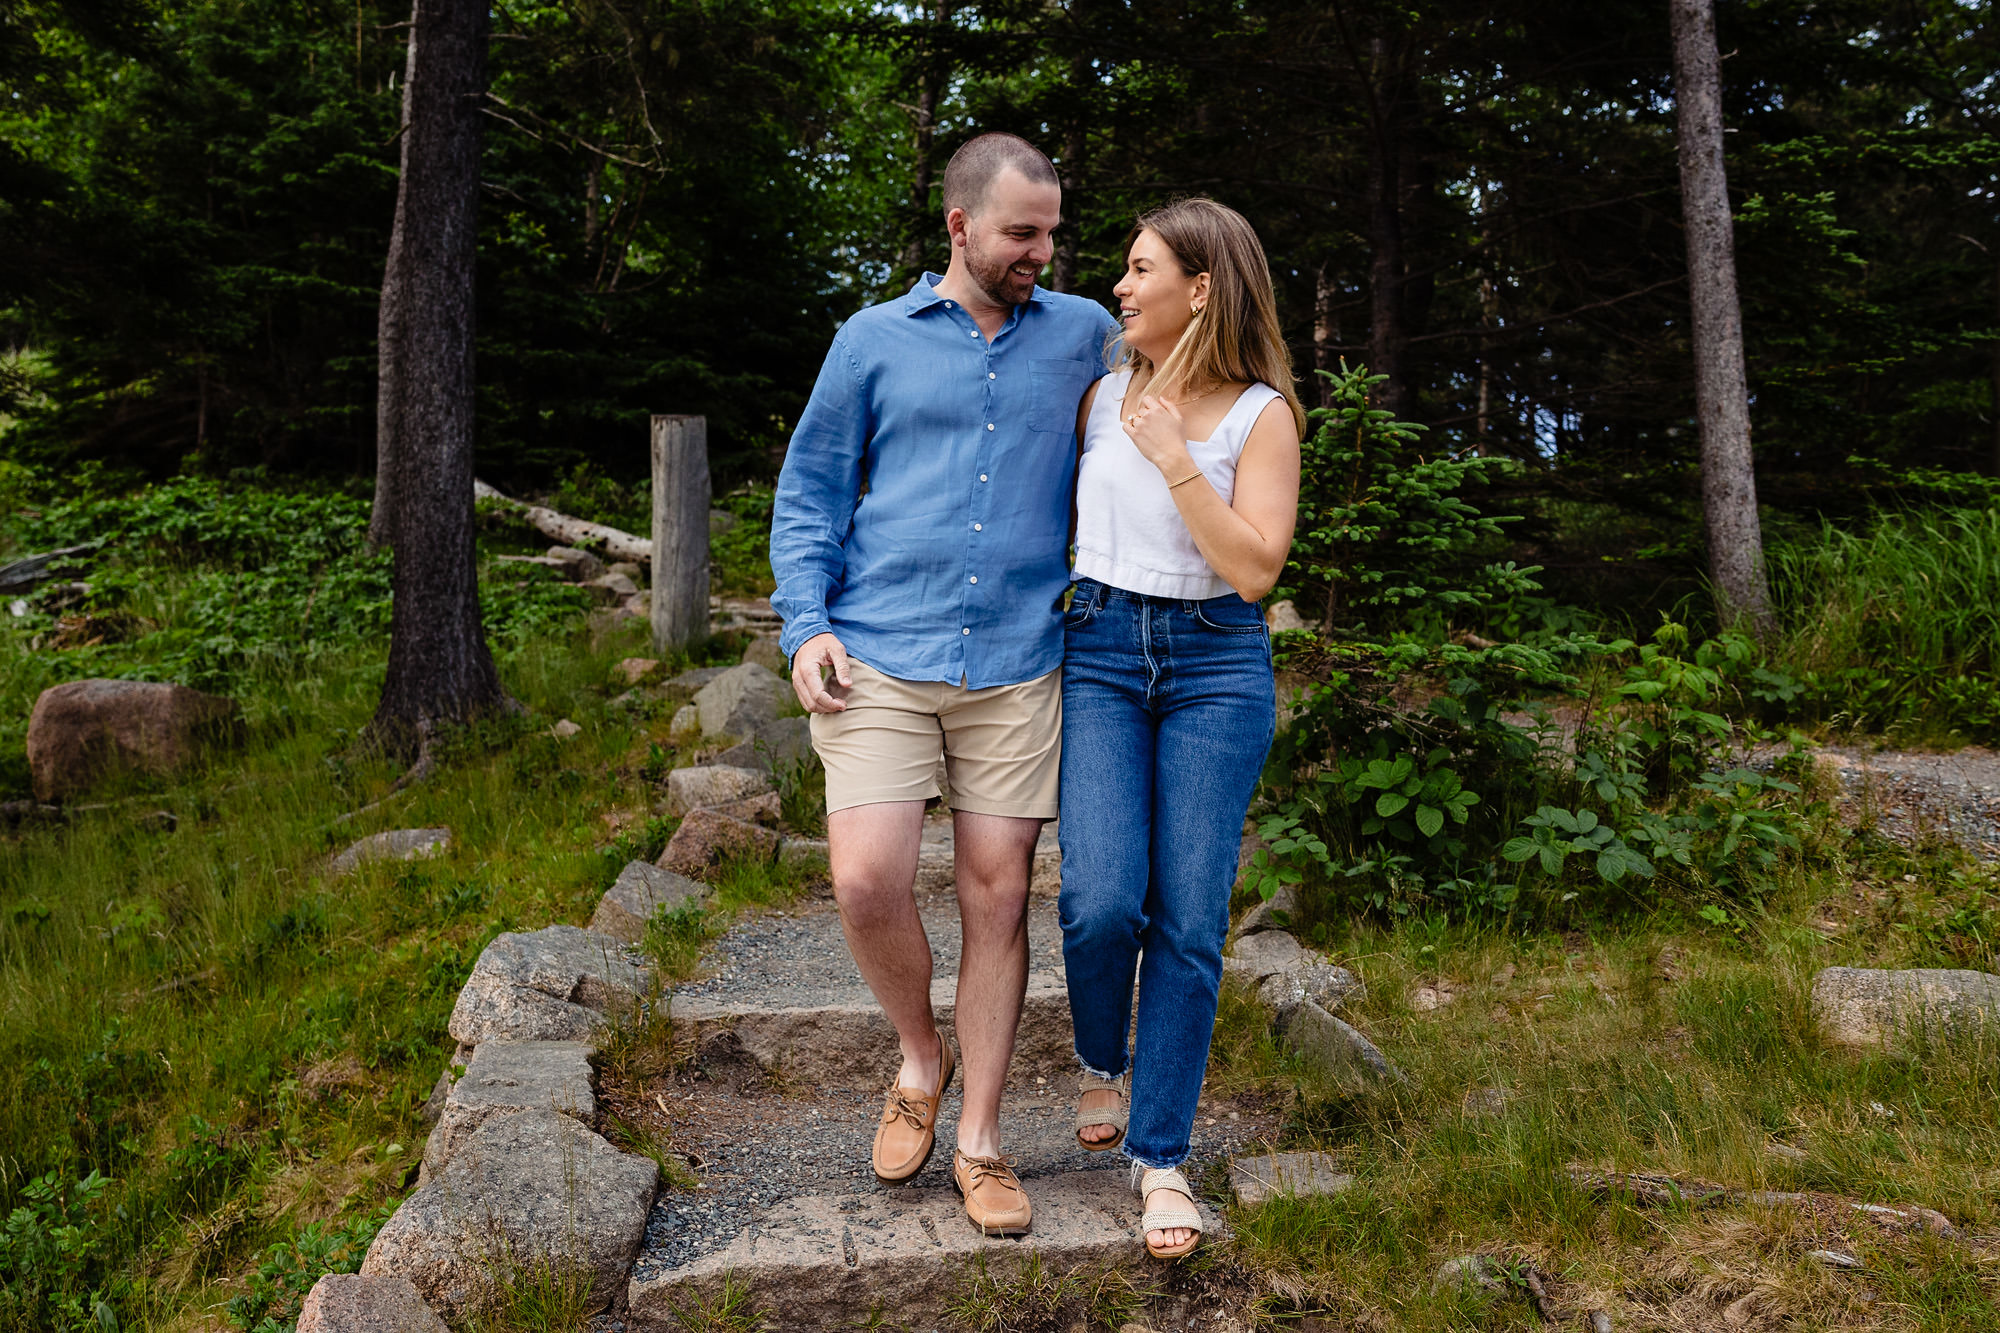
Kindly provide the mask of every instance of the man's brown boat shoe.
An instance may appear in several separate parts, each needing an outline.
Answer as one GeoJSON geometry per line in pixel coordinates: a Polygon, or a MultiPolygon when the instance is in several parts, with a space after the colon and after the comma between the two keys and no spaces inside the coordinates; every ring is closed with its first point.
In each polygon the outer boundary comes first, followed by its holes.
{"type": "Polygon", "coordinates": [[[884,1184],[899,1184],[916,1176],[926,1165],[934,1149],[939,1108],[956,1066],[953,1046],[940,1030],[941,1064],[936,1090],[928,1094],[912,1088],[892,1086],[888,1093],[872,1151],[872,1166],[877,1179],[884,1184]]]}
{"type": "Polygon", "coordinates": [[[1017,1236],[1029,1232],[1032,1216],[1031,1203],[1007,1157],[971,1157],[955,1151],[953,1157],[953,1185],[962,1196],[968,1217],[986,1236],[1017,1236]]]}

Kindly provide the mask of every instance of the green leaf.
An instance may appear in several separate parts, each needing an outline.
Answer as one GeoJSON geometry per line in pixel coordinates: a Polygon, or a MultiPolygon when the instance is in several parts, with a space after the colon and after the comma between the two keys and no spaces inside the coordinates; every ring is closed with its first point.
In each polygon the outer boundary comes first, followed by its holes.
{"type": "Polygon", "coordinates": [[[1406,807],[1411,802],[1409,797],[1399,792],[1385,792],[1376,800],[1375,809],[1377,815],[1385,818],[1395,815],[1406,807]]]}
{"type": "Polygon", "coordinates": [[[1429,805],[1418,805],[1415,814],[1415,820],[1418,830],[1426,837],[1434,837],[1442,830],[1445,818],[1444,811],[1429,805]]]}
{"type": "Polygon", "coordinates": [[[1517,837],[1509,840],[1502,848],[1503,857],[1512,862],[1522,862],[1536,855],[1540,849],[1539,845],[1528,837],[1517,837]]]}

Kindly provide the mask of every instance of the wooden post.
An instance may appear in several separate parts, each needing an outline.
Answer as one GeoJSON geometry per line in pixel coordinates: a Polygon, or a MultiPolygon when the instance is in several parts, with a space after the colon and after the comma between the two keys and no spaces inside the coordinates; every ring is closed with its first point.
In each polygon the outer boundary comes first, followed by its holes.
{"type": "Polygon", "coordinates": [[[709,515],[712,497],[707,455],[705,416],[654,415],[651,424],[652,506],[652,556],[650,610],[653,650],[657,654],[684,647],[707,635],[709,619],[709,515]]]}

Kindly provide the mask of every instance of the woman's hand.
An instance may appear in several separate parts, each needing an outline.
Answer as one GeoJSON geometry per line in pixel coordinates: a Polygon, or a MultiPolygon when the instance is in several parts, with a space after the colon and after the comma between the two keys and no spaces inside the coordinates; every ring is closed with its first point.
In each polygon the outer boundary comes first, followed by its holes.
{"type": "Polygon", "coordinates": [[[1121,423],[1125,431],[1145,458],[1159,468],[1169,482],[1177,480],[1196,470],[1189,454],[1184,420],[1175,405],[1152,396],[1145,396],[1135,409],[1128,410],[1121,423]]]}

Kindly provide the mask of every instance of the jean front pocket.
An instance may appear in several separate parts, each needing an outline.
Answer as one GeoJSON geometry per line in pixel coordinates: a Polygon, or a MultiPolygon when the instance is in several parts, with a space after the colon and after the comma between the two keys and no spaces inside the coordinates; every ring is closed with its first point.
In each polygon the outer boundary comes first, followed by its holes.
{"type": "Polygon", "coordinates": [[[1266,628],[1262,613],[1258,605],[1233,596],[1226,596],[1195,603],[1194,613],[1198,622],[1209,629],[1224,633],[1249,635],[1263,633],[1266,628]]]}

